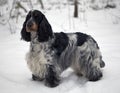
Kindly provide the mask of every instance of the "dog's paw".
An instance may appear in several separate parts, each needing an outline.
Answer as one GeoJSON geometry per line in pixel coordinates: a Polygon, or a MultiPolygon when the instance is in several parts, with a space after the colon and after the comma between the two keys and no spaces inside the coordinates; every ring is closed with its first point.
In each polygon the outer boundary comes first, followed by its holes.
{"type": "Polygon", "coordinates": [[[43,81],[45,79],[41,78],[40,78],[32,74],[32,80],[37,81],[43,81]]]}
{"type": "Polygon", "coordinates": [[[88,77],[89,81],[95,81],[100,80],[103,75],[102,76],[102,72],[95,72],[93,73],[88,77]]]}
{"type": "Polygon", "coordinates": [[[59,79],[55,79],[57,80],[45,81],[45,85],[49,87],[53,88],[59,85],[60,81],[59,79]]]}

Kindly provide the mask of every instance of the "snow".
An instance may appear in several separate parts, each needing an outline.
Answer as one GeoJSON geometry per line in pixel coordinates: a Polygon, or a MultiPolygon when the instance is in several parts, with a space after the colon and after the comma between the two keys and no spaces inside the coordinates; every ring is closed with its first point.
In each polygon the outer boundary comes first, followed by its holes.
{"type": "Polygon", "coordinates": [[[58,32],[62,31],[67,32],[83,32],[92,35],[98,43],[100,47],[103,56],[103,60],[104,60],[106,64],[105,68],[103,68],[103,78],[100,80],[96,82],[92,82],[88,81],[83,77],[79,77],[75,75],[71,69],[66,70],[61,76],[62,76],[62,82],[58,87],[52,88],[46,87],[43,82],[33,81],[31,78],[31,73],[27,67],[25,60],[25,55],[29,48],[29,43],[23,42],[25,41],[20,40],[21,36],[20,37],[20,32],[24,19],[25,18],[20,18],[18,23],[16,24],[17,26],[16,32],[15,34],[11,34],[7,25],[6,26],[0,25],[0,77],[0,93],[120,93],[120,61],[119,63],[120,57],[120,20],[116,19],[115,17],[111,17],[110,13],[109,12],[113,13],[113,11],[118,14],[118,11],[117,13],[115,8],[115,10],[106,10],[95,11],[91,10],[87,11],[86,18],[87,21],[81,21],[79,17],[79,19],[72,19],[72,15],[70,15],[71,19],[71,29],[70,27],[68,15],[68,9],[63,9],[62,12],[58,10],[54,10],[46,11],[45,14],[47,18],[52,26],[54,31],[58,32]]]}

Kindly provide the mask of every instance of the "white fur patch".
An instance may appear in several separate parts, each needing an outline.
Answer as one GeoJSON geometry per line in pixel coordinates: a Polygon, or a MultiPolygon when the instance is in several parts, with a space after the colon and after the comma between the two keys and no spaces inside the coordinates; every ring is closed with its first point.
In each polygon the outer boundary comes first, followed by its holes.
{"type": "Polygon", "coordinates": [[[33,74],[40,77],[40,78],[44,78],[45,75],[44,75],[46,71],[46,64],[48,64],[46,59],[44,55],[45,55],[44,51],[42,49],[41,52],[35,56],[33,56],[33,54],[31,52],[27,53],[26,57],[27,63],[29,68],[33,74]]]}

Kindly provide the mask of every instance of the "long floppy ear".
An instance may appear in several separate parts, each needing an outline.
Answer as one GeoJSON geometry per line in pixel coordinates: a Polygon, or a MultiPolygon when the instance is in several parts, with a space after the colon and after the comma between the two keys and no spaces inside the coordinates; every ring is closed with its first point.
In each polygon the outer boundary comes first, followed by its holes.
{"type": "Polygon", "coordinates": [[[49,40],[49,39],[53,37],[53,34],[51,26],[44,15],[42,15],[42,20],[39,24],[38,33],[38,41],[41,42],[45,42],[49,40]]]}
{"type": "Polygon", "coordinates": [[[29,41],[31,41],[31,37],[30,32],[27,32],[26,29],[26,24],[30,17],[31,17],[30,13],[31,15],[31,11],[30,11],[27,16],[25,22],[24,21],[23,26],[21,32],[21,39],[22,39],[28,42],[29,41]]]}

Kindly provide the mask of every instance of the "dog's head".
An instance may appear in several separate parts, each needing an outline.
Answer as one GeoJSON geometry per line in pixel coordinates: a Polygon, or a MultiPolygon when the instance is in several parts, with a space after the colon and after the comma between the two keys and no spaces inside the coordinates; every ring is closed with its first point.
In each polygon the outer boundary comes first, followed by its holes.
{"type": "Polygon", "coordinates": [[[23,25],[23,27],[21,31],[22,40],[23,39],[26,41],[31,41],[31,32],[36,32],[38,36],[38,41],[40,42],[44,42],[48,40],[48,39],[53,37],[52,29],[51,26],[44,15],[44,13],[43,15],[40,11],[36,10],[32,10],[34,11],[31,11],[27,14],[26,19],[23,25]]]}

